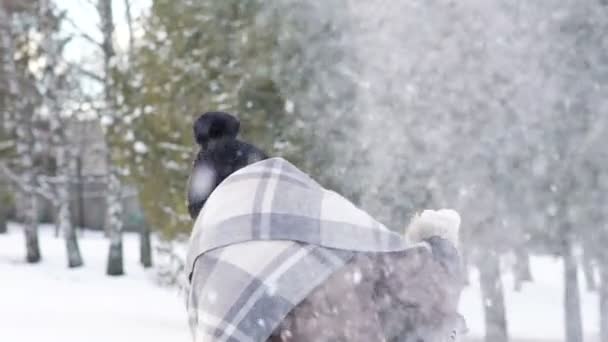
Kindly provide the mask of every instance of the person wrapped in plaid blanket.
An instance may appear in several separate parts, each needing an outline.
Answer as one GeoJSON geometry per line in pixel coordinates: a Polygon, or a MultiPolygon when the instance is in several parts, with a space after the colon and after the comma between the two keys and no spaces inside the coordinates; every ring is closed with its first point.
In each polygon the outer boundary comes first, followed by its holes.
{"type": "Polygon", "coordinates": [[[186,268],[190,279],[187,305],[194,341],[392,341],[433,342],[456,341],[465,329],[464,319],[456,312],[463,283],[457,239],[460,217],[451,210],[426,211],[412,220],[405,237],[391,231],[342,196],[324,188],[283,158],[270,158],[261,150],[236,138],[239,130],[239,120],[226,113],[212,112],[204,114],[195,122],[194,133],[201,150],[196,158],[189,182],[188,202],[190,214],[195,221],[190,241],[186,268]]]}

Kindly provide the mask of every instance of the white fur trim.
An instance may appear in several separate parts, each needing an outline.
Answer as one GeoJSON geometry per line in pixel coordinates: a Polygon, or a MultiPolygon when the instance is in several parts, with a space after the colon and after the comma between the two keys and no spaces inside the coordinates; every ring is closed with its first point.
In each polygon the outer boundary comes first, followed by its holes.
{"type": "Polygon", "coordinates": [[[438,236],[446,239],[450,241],[456,246],[458,246],[458,234],[461,221],[460,216],[456,211],[449,209],[443,209],[439,210],[425,210],[419,215],[415,215],[411,221],[405,233],[406,240],[412,243],[417,243],[434,236],[438,236]]]}

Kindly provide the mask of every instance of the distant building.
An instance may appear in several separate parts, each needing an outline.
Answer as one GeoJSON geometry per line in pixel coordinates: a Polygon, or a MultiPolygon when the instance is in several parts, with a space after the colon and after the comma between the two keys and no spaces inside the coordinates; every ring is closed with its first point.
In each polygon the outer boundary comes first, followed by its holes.
{"type": "MultiPolygon", "coordinates": [[[[105,193],[106,189],[104,177],[108,173],[107,146],[102,128],[98,120],[80,121],[73,122],[69,135],[74,142],[73,146],[77,146],[76,171],[76,178],[72,195],[72,214],[75,225],[100,230],[104,229],[105,215],[107,206],[105,193]]],[[[135,187],[131,185],[125,184],[123,192],[124,220],[126,230],[138,230],[144,222],[144,218],[135,187]]]]}
{"type": "MultiPolygon", "coordinates": [[[[69,145],[75,146],[74,171],[74,177],[71,192],[71,200],[70,204],[73,224],[76,226],[96,230],[104,230],[105,218],[107,205],[106,200],[106,193],[105,176],[108,170],[108,162],[106,158],[107,146],[102,128],[98,120],[72,121],[68,130],[68,137],[73,143],[69,145]]],[[[130,231],[139,230],[145,222],[143,212],[139,203],[135,186],[124,184],[123,198],[125,230],[130,231]]],[[[52,201],[39,196],[39,217],[42,222],[51,223],[55,221],[55,210],[52,201]]],[[[42,144],[36,151],[38,162],[51,173],[55,165],[48,149],[49,144],[42,144]]],[[[9,217],[19,220],[20,205],[21,197],[16,193],[14,197],[16,207],[8,212],[9,217]]],[[[41,134],[38,138],[51,141],[48,135],[41,134]]]]}

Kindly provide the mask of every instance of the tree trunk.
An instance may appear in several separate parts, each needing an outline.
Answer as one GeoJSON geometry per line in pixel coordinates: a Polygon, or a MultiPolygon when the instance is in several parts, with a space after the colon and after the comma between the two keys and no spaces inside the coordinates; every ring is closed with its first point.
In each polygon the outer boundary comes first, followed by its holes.
{"type": "Polygon", "coordinates": [[[523,248],[519,248],[515,253],[516,261],[515,259],[514,276],[515,285],[514,287],[517,292],[521,291],[522,286],[524,282],[532,281],[532,277],[530,265],[530,258],[528,252],[523,248]]]}
{"type": "Polygon", "coordinates": [[[29,263],[38,263],[41,259],[41,255],[39,246],[38,231],[38,200],[36,194],[32,193],[27,193],[26,195],[24,207],[24,230],[26,246],[26,261],[29,263]]]}
{"type": "Polygon", "coordinates": [[[4,205],[1,207],[0,208],[0,234],[4,234],[7,233],[7,215],[8,213],[6,207],[5,209],[4,204],[0,203],[0,204],[4,205]]]}
{"type": "Polygon", "coordinates": [[[3,6],[0,6],[0,48],[3,52],[3,70],[7,82],[9,95],[11,100],[8,109],[9,114],[6,118],[11,120],[11,128],[14,124],[16,135],[16,149],[19,156],[19,165],[22,176],[18,181],[24,197],[23,213],[24,217],[24,228],[26,247],[26,262],[31,263],[36,263],[40,261],[41,257],[38,240],[38,209],[37,196],[35,192],[35,186],[34,163],[32,155],[33,135],[33,108],[29,100],[30,96],[23,91],[20,86],[20,77],[14,61],[15,44],[11,36],[10,17],[3,6]]]}
{"type": "Polygon", "coordinates": [[[129,59],[129,63],[132,63],[133,59],[134,40],[134,36],[133,19],[131,11],[131,5],[130,0],[124,0],[125,10],[125,17],[128,29],[129,35],[129,40],[128,50],[127,48],[129,59]]]}
{"type": "Polygon", "coordinates": [[[124,274],[123,265],[123,254],[122,231],[123,225],[122,218],[121,187],[120,180],[113,169],[109,175],[108,187],[107,206],[108,207],[106,221],[107,228],[106,229],[110,235],[110,245],[107,269],[107,274],[113,276],[122,275],[124,274]]]}
{"type": "Polygon", "coordinates": [[[600,342],[608,342],[608,265],[605,260],[604,262],[600,264],[600,288],[599,292],[600,324],[600,342]]]}
{"type": "Polygon", "coordinates": [[[583,335],[580,296],[578,278],[578,269],[576,259],[573,253],[573,248],[571,240],[567,235],[564,241],[563,253],[564,265],[564,277],[565,289],[564,296],[565,324],[566,342],[583,342],[583,335]]]}
{"type": "Polygon", "coordinates": [[[65,233],[66,248],[68,257],[68,267],[73,268],[79,267],[83,265],[82,257],[80,252],[77,238],[76,231],[73,226],[70,230],[65,233]]]}
{"type": "Polygon", "coordinates": [[[54,218],[53,216],[54,222],[54,237],[57,238],[60,236],[60,230],[61,225],[59,221],[59,207],[55,206],[52,207],[55,209],[54,218]]]}
{"type": "Polygon", "coordinates": [[[593,292],[597,291],[597,282],[595,273],[593,265],[593,260],[588,251],[584,251],[583,256],[583,271],[587,288],[587,290],[593,292]]]}
{"type": "Polygon", "coordinates": [[[50,0],[40,0],[39,5],[40,28],[43,36],[41,47],[46,59],[45,72],[42,82],[45,86],[41,92],[43,102],[49,110],[49,124],[52,135],[51,139],[57,167],[56,178],[52,183],[53,191],[57,201],[56,228],[64,234],[68,263],[68,267],[72,268],[82,266],[83,262],[78,245],[77,238],[72,221],[70,206],[70,199],[71,181],[73,174],[73,160],[67,134],[68,125],[61,118],[62,105],[59,101],[63,97],[61,83],[54,69],[61,53],[54,37],[53,12],[50,0]]]}
{"type": "Polygon", "coordinates": [[[152,266],[152,259],[151,242],[150,231],[148,227],[144,224],[141,229],[140,234],[140,261],[144,268],[148,268],[152,266]]]}
{"type": "Polygon", "coordinates": [[[79,155],[76,159],[76,168],[77,190],[77,209],[78,225],[81,230],[84,230],[85,223],[84,218],[85,218],[84,207],[84,180],[82,174],[82,159],[79,155]]]}
{"type": "MultiPolygon", "coordinates": [[[[122,204],[121,187],[118,170],[113,162],[111,150],[109,145],[106,157],[109,170],[108,173],[108,188],[106,222],[106,231],[108,232],[110,240],[110,248],[107,269],[107,275],[124,275],[123,264],[122,231],[123,226],[122,217],[122,213],[123,209],[122,204]]],[[[115,55],[113,44],[114,25],[113,16],[112,0],[98,0],[97,7],[100,19],[100,27],[103,39],[101,48],[104,60],[104,81],[103,85],[104,91],[105,109],[102,114],[111,117],[115,115],[115,97],[113,92],[112,79],[112,69],[111,62],[115,55]]],[[[109,127],[110,132],[112,127],[109,127]]]]}
{"type": "Polygon", "coordinates": [[[485,337],[486,342],[508,342],[508,333],[502,282],[500,275],[500,260],[497,254],[491,252],[484,255],[482,255],[478,263],[482,296],[482,302],[484,307],[485,323],[486,330],[485,337]]]}
{"type": "MultiPolygon", "coordinates": [[[[15,95],[18,91],[18,83],[14,60],[14,45],[11,30],[11,26],[10,14],[6,11],[5,6],[0,6],[0,71],[7,77],[1,81],[6,82],[10,95],[15,95]]],[[[17,118],[15,113],[10,109],[3,112],[1,125],[5,132],[11,132],[14,130],[17,118]]]]}
{"type": "Polygon", "coordinates": [[[65,240],[68,263],[68,267],[73,268],[82,266],[83,262],[78,243],[75,228],[71,221],[69,190],[70,183],[65,179],[61,184],[58,184],[58,200],[59,204],[58,217],[58,223],[62,232],[63,232],[65,240]]]}
{"type": "Polygon", "coordinates": [[[118,234],[114,234],[110,239],[110,245],[109,254],[106,274],[112,276],[119,276],[124,274],[123,261],[123,249],[122,236],[118,234]]]}
{"type": "Polygon", "coordinates": [[[41,259],[41,255],[39,246],[38,231],[38,197],[34,189],[35,185],[35,176],[33,172],[34,165],[31,148],[27,142],[32,141],[31,136],[31,127],[23,128],[27,133],[19,138],[17,147],[20,154],[20,164],[24,174],[22,180],[24,184],[24,204],[23,208],[24,222],[24,230],[26,246],[26,261],[29,263],[38,263],[41,259]]]}

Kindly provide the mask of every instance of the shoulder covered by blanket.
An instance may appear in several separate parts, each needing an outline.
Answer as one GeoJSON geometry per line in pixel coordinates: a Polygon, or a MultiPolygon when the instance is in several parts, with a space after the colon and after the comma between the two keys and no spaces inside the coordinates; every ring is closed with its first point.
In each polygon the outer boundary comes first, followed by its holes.
{"type": "Polygon", "coordinates": [[[426,244],[407,244],[402,236],[391,231],[339,194],[325,189],[303,172],[282,158],[270,158],[247,166],[233,173],[218,185],[209,197],[197,218],[191,238],[186,267],[191,279],[188,303],[190,322],[196,341],[265,341],[291,311],[318,287],[333,276],[361,252],[372,253],[399,252],[417,248],[426,248],[426,244]]]}
{"type": "Polygon", "coordinates": [[[224,180],[211,194],[196,220],[191,237],[187,264],[191,271],[195,259],[200,255],[218,248],[247,241],[274,240],[295,241],[335,249],[366,252],[384,252],[405,250],[407,246],[402,236],[393,232],[342,196],[321,186],[306,174],[284,159],[280,158],[271,158],[250,165],[234,173],[224,180]]]}

